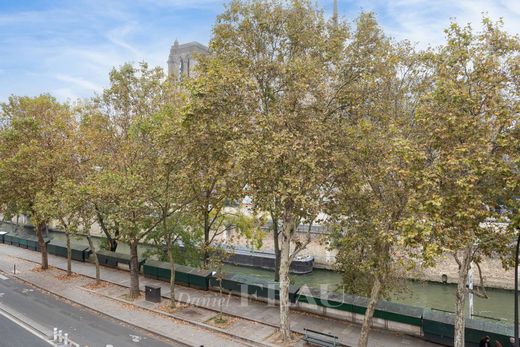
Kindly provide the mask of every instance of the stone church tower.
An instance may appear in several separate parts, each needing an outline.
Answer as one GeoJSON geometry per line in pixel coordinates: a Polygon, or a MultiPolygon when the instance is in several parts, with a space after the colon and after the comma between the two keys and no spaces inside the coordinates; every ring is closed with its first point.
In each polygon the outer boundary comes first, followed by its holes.
{"type": "Polygon", "coordinates": [[[194,70],[193,70],[197,63],[195,56],[197,54],[207,54],[209,51],[207,47],[197,42],[193,42],[182,44],[181,45],[176,39],[172,47],[171,46],[168,62],[168,72],[170,75],[174,75],[181,79],[183,75],[184,76],[192,76],[194,70]]]}

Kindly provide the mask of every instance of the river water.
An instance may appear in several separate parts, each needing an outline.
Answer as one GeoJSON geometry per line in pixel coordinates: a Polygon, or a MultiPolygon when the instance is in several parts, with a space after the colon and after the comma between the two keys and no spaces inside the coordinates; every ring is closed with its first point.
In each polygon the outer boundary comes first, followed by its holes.
{"type": "MultiPolygon", "coordinates": [[[[403,282],[402,288],[399,288],[398,293],[392,295],[390,300],[399,303],[445,311],[453,312],[455,308],[455,285],[430,282],[424,282],[408,280],[403,282]]],[[[488,299],[474,297],[474,314],[491,320],[511,324],[513,320],[513,304],[514,296],[513,291],[497,289],[487,289],[488,299]]],[[[326,286],[329,290],[341,290],[341,275],[333,271],[316,269],[312,273],[303,275],[291,275],[291,282],[301,286],[306,284],[310,287],[326,286]]],[[[248,275],[266,279],[274,279],[273,271],[225,264],[224,272],[248,275]]],[[[58,232],[51,232],[49,236],[56,239],[65,240],[65,234],[58,232]]],[[[129,253],[129,247],[123,243],[119,243],[117,251],[123,253],[129,253]]],[[[73,243],[77,244],[88,245],[86,238],[74,238],[73,243]]],[[[138,254],[143,255],[148,247],[144,245],[140,245],[138,254]]],[[[99,245],[99,239],[93,238],[95,243],[99,245]]]]}

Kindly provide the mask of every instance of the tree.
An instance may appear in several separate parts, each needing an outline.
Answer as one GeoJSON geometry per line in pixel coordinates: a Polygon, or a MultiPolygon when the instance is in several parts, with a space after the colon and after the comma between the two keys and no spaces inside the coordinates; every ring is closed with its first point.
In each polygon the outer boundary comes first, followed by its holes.
{"type": "Polygon", "coordinates": [[[36,201],[36,205],[39,211],[44,211],[49,218],[57,222],[60,227],[65,232],[67,241],[67,275],[72,275],[71,247],[70,240],[72,235],[78,236],[83,235],[86,237],[94,257],[96,268],[96,280],[99,284],[100,278],[99,263],[97,259],[96,250],[90,236],[90,231],[95,219],[95,211],[91,201],[91,191],[94,189],[87,184],[89,183],[80,179],[85,177],[74,176],[73,178],[60,179],[49,196],[38,195],[36,201]]]}
{"type": "Polygon", "coordinates": [[[464,311],[468,273],[472,263],[478,265],[484,256],[506,256],[511,254],[510,244],[513,239],[509,229],[499,229],[492,223],[486,223],[491,218],[500,218],[494,210],[498,197],[505,200],[519,193],[517,166],[519,143],[518,130],[520,105],[519,101],[520,43],[517,37],[513,37],[501,30],[502,22],[494,23],[484,17],[482,32],[475,33],[469,26],[461,27],[454,23],[446,30],[447,42],[438,51],[431,54],[428,61],[433,72],[432,90],[422,99],[417,116],[418,125],[424,128],[426,136],[422,139],[424,154],[430,164],[419,187],[423,199],[418,209],[420,226],[431,237],[431,244],[453,256],[458,266],[454,347],[464,347],[465,316],[464,311]]]}
{"type": "Polygon", "coordinates": [[[407,43],[395,43],[384,34],[372,13],[362,13],[355,22],[356,26],[348,43],[340,65],[338,82],[341,86],[337,91],[337,129],[334,137],[335,155],[334,162],[335,187],[327,208],[330,224],[336,228],[331,236],[332,244],[338,251],[335,264],[343,277],[344,288],[350,293],[369,297],[358,345],[367,347],[369,331],[375,307],[380,298],[395,290],[398,278],[410,263],[407,255],[415,251],[410,245],[417,246],[415,239],[409,237],[401,224],[412,212],[408,203],[415,190],[416,174],[424,165],[417,147],[417,129],[414,124],[415,110],[423,72],[417,63],[416,55],[407,43]]]}
{"type": "MultiPolygon", "coordinates": [[[[96,189],[94,204],[96,211],[102,206],[104,215],[118,228],[121,240],[128,242],[131,256],[130,267],[130,297],[135,299],[139,294],[138,243],[158,227],[164,219],[176,212],[181,207],[170,200],[170,193],[175,193],[177,188],[173,183],[174,177],[162,169],[175,162],[175,157],[163,166],[163,152],[172,153],[162,146],[165,142],[158,140],[157,128],[157,120],[166,118],[160,116],[176,106],[175,90],[160,68],[150,69],[144,62],[137,67],[124,64],[119,70],[114,69],[110,74],[110,85],[97,100],[97,108],[92,119],[95,126],[100,125],[106,147],[94,158],[92,165],[95,169],[91,176],[92,184],[96,189]]],[[[178,166],[171,165],[172,171],[178,166]]]]}
{"type": "Polygon", "coordinates": [[[407,96],[411,91],[407,80],[413,73],[413,62],[407,61],[408,47],[399,47],[386,37],[375,21],[373,14],[364,13],[357,19],[355,31],[347,49],[348,53],[342,66],[342,79],[347,87],[341,90],[339,103],[342,107],[337,161],[337,188],[329,206],[330,218],[342,228],[333,236],[338,252],[336,263],[343,276],[343,281],[349,293],[361,294],[369,297],[358,345],[367,347],[369,331],[375,307],[380,298],[389,294],[395,287],[396,279],[402,270],[405,237],[399,224],[409,213],[408,200],[414,188],[414,171],[417,161],[414,140],[413,117],[414,113],[407,96]]]}
{"type": "Polygon", "coordinates": [[[35,226],[42,257],[42,269],[48,269],[47,250],[43,235],[51,218],[45,209],[40,210],[36,204],[37,196],[49,196],[61,178],[67,178],[76,160],[69,141],[74,137],[75,121],[69,106],[60,104],[51,95],[42,95],[34,98],[13,96],[9,98],[8,102],[1,105],[0,153],[0,179],[1,205],[5,207],[4,214],[9,215],[24,214],[30,217],[35,226]]]}
{"type": "Polygon", "coordinates": [[[71,235],[76,234],[78,229],[77,210],[71,207],[69,197],[70,199],[68,184],[67,180],[60,179],[49,195],[37,194],[35,203],[36,209],[42,214],[48,216],[50,220],[56,221],[59,226],[64,232],[66,237],[67,259],[67,276],[72,275],[72,260],[71,235]]]}
{"type": "MultiPolygon", "coordinates": [[[[118,144],[118,140],[116,136],[116,127],[109,117],[104,113],[99,104],[100,102],[99,98],[96,98],[82,102],[76,110],[80,125],[79,134],[80,144],[77,148],[81,159],[81,172],[86,177],[91,177],[108,165],[113,157],[117,155],[118,144]]],[[[113,212],[110,208],[110,204],[106,204],[101,200],[93,200],[96,221],[106,239],[106,248],[111,251],[116,251],[121,232],[117,220],[112,220],[113,212]]],[[[101,247],[105,247],[104,242],[101,247]]]]}
{"type": "Polygon", "coordinates": [[[212,55],[200,56],[197,66],[197,77],[184,81],[188,96],[188,106],[184,113],[182,143],[181,147],[187,152],[186,156],[190,159],[185,168],[185,176],[189,178],[189,185],[194,200],[190,204],[190,213],[198,223],[198,227],[203,230],[204,242],[202,246],[204,267],[208,266],[212,244],[225,232],[233,230],[236,226],[228,221],[240,211],[230,205],[243,199],[245,192],[245,184],[243,172],[240,166],[239,155],[237,144],[242,137],[247,135],[246,119],[248,94],[247,80],[242,79],[232,65],[212,55]]]}
{"type": "MultiPolygon", "coordinates": [[[[315,221],[328,190],[327,160],[329,156],[327,135],[331,126],[327,105],[335,63],[339,58],[345,30],[343,25],[325,21],[322,14],[307,1],[232,1],[223,14],[218,17],[210,44],[211,55],[209,59],[217,66],[224,66],[243,91],[234,94],[240,96],[233,105],[235,112],[241,115],[239,128],[243,135],[235,140],[239,149],[239,164],[246,174],[246,191],[251,197],[257,213],[273,211],[279,212],[272,224],[280,223],[280,332],[284,340],[290,340],[288,289],[289,283],[289,264],[298,252],[305,247],[305,242],[299,243],[294,242],[294,235],[300,223],[315,221]]],[[[219,90],[229,87],[230,77],[217,80],[219,90]]]]}
{"type": "Polygon", "coordinates": [[[172,95],[173,99],[159,112],[142,124],[149,134],[150,139],[156,149],[152,154],[153,158],[154,171],[152,188],[153,192],[149,203],[162,222],[148,235],[148,239],[155,241],[162,253],[166,247],[167,258],[170,265],[170,307],[175,308],[175,267],[177,242],[181,241],[188,250],[198,238],[198,230],[191,225],[189,216],[185,212],[187,205],[194,200],[188,184],[189,180],[185,173],[185,168],[190,161],[182,145],[182,109],[184,105],[184,96],[180,89],[176,89],[176,93],[172,95]]]}
{"type": "Polygon", "coordinates": [[[162,223],[147,237],[147,241],[150,241],[155,246],[152,252],[158,255],[159,259],[166,259],[170,266],[170,308],[176,308],[175,289],[175,275],[176,263],[181,262],[181,255],[185,255],[190,252],[200,243],[201,235],[198,228],[194,228],[191,220],[182,210],[163,219],[162,223]]]}
{"type": "Polygon", "coordinates": [[[223,306],[224,302],[223,293],[222,281],[224,278],[224,260],[230,255],[224,249],[220,248],[214,248],[211,253],[209,261],[211,269],[214,269],[214,276],[218,283],[219,289],[219,315],[217,319],[215,319],[215,323],[219,324],[227,322],[223,314],[223,306]]]}

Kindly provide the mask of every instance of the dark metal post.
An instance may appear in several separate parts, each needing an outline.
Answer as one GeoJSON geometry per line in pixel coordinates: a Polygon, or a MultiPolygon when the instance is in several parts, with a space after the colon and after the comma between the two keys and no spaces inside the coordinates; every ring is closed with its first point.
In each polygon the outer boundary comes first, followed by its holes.
{"type": "Polygon", "coordinates": [[[515,267],[514,288],[515,286],[514,295],[514,331],[515,345],[516,347],[520,347],[519,342],[518,330],[519,326],[518,302],[518,263],[520,243],[520,233],[519,233],[516,247],[515,260],[515,267]]]}

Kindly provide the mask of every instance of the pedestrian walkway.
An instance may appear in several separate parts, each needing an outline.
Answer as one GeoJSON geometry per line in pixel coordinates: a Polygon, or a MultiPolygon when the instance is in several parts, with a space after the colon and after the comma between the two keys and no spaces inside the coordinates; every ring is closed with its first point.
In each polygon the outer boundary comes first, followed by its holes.
{"type": "MultiPolygon", "coordinates": [[[[267,327],[278,328],[279,307],[252,300],[248,301],[236,296],[227,296],[223,306],[223,312],[230,316],[241,317],[241,323],[237,329],[230,326],[229,330],[250,337],[254,340],[263,339],[274,331],[267,327]],[[244,320],[259,323],[255,326],[246,324],[244,320]]],[[[360,331],[360,325],[292,310],[290,316],[291,328],[295,333],[303,334],[306,328],[338,336],[341,343],[351,347],[356,345],[360,331]]],[[[50,291],[57,290],[70,296],[72,301],[76,301],[87,306],[95,306],[102,309],[105,305],[114,306],[114,302],[107,298],[99,298],[93,299],[94,294],[87,293],[83,290],[72,288],[65,283],[61,283],[50,278],[43,280],[46,276],[44,272],[31,272],[26,270],[32,266],[22,262],[25,267],[23,279],[30,281],[40,281],[48,287],[50,291]]],[[[438,346],[424,341],[419,338],[395,333],[388,331],[373,329],[370,333],[369,346],[377,347],[412,346],[438,346]]],[[[217,292],[197,290],[180,286],[176,286],[175,296],[178,301],[183,302],[208,310],[219,311],[219,297],[217,292]]],[[[12,271],[13,265],[23,259],[34,262],[40,262],[40,253],[0,244],[0,269],[7,271],[12,271]]],[[[101,280],[120,286],[129,287],[130,280],[128,271],[101,267],[101,280]]],[[[156,328],[156,314],[144,311],[138,315],[121,312],[122,318],[118,318],[133,324],[150,328],[156,328]]],[[[90,263],[73,262],[73,271],[84,276],[95,277],[95,266],[90,263]]],[[[143,291],[145,285],[161,286],[162,295],[169,298],[169,284],[164,282],[145,278],[140,276],[140,286],[143,291]]],[[[66,259],[49,255],[49,264],[59,269],[66,269],[66,259]]],[[[187,328],[185,324],[185,328],[179,337],[183,341],[195,334],[194,327],[187,328]]],[[[207,346],[218,346],[223,342],[215,340],[214,336],[208,336],[209,341],[200,344],[207,346]]],[[[160,327],[164,333],[171,333],[171,319],[165,326],[160,327]]],[[[233,346],[228,341],[220,346],[233,346]]]]}

